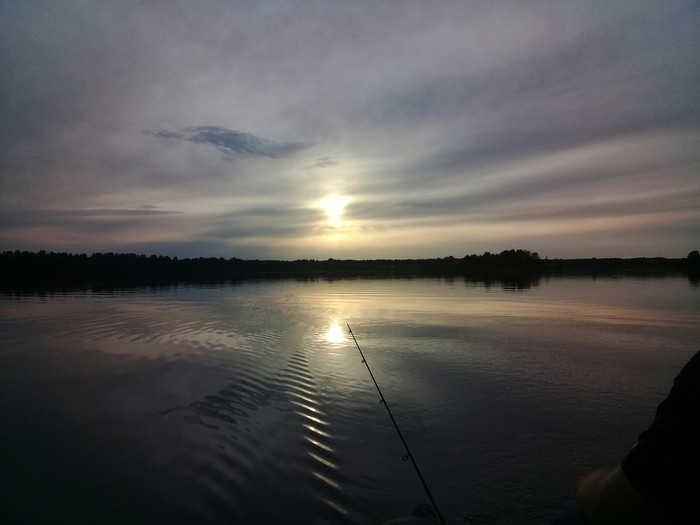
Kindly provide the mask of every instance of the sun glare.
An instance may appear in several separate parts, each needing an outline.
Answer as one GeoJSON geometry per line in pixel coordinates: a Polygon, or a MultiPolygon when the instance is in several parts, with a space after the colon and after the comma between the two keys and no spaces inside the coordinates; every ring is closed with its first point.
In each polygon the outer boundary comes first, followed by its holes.
{"type": "Polygon", "coordinates": [[[345,340],[345,333],[341,326],[337,322],[333,322],[328,329],[326,335],[326,339],[329,343],[336,344],[342,344],[345,340]]]}
{"type": "Polygon", "coordinates": [[[348,202],[348,197],[333,195],[325,198],[320,201],[320,206],[325,212],[330,220],[334,222],[339,222],[344,212],[345,207],[348,202]]]}

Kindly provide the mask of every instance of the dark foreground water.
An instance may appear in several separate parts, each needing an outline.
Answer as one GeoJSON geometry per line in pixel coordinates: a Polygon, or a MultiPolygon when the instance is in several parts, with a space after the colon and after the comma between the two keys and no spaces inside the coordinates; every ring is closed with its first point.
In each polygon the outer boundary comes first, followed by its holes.
{"type": "Polygon", "coordinates": [[[700,290],[683,278],[659,279],[556,279],[518,290],[459,281],[409,280],[276,281],[222,286],[45,295],[0,297],[0,523],[265,523],[314,524],[377,523],[405,514],[427,499],[383,407],[344,325],[349,322],[446,518],[466,518],[472,523],[547,523],[567,506],[577,477],[594,466],[617,463],[650,420],[679,368],[700,346],[700,290]]]}

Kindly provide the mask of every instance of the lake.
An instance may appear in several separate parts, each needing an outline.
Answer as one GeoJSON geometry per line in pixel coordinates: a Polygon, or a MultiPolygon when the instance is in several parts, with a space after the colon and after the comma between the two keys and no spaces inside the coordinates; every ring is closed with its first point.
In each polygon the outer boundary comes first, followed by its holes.
{"type": "Polygon", "coordinates": [[[404,515],[428,499],[383,406],[347,329],[349,323],[445,518],[465,518],[470,523],[547,523],[569,506],[577,478],[594,467],[618,463],[648,424],[683,364],[700,348],[700,288],[686,278],[567,278],[544,279],[524,286],[442,279],[277,280],[206,286],[81,291],[0,297],[0,521],[4,523],[254,523],[327,524],[378,523],[404,515]]]}

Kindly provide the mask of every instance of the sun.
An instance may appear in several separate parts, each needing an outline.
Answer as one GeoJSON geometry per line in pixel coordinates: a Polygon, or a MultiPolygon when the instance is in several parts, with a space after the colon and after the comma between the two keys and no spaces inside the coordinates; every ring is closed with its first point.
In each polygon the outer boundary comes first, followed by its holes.
{"type": "Polygon", "coordinates": [[[333,222],[339,222],[344,212],[346,206],[348,202],[348,198],[344,196],[332,195],[322,199],[319,203],[320,207],[324,210],[328,217],[333,222]]]}

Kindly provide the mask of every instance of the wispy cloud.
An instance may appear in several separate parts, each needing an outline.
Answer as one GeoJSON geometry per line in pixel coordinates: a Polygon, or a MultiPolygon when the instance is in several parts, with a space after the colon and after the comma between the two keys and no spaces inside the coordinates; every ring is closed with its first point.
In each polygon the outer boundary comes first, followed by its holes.
{"type": "Polygon", "coordinates": [[[472,3],[381,2],[371,6],[350,2],[215,2],[203,4],[144,2],[126,9],[110,0],[96,4],[67,0],[63,2],[5,2],[0,9],[0,228],[0,248],[165,251],[170,254],[268,257],[383,257],[453,255],[522,246],[551,256],[659,255],[682,256],[696,247],[700,232],[699,190],[700,144],[700,39],[698,2],[599,2],[583,8],[578,1],[472,3]],[[331,194],[348,198],[344,215],[334,223],[319,204],[331,194]]]}
{"type": "Polygon", "coordinates": [[[316,159],[313,163],[309,165],[304,167],[305,170],[320,169],[332,167],[340,165],[340,161],[334,159],[330,157],[321,157],[316,159]]]}
{"type": "Polygon", "coordinates": [[[156,131],[145,131],[146,134],[155,136],[164,139],[177,139],[211,146],[228,155],[241,155],[255,157],[265,157],[274,158],[292,154],[307,148],[307,145],[291,142],[280,143],[247,133],[216,126],[192,126],[179,131],[160,130],[156,131]]]}

